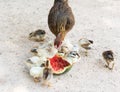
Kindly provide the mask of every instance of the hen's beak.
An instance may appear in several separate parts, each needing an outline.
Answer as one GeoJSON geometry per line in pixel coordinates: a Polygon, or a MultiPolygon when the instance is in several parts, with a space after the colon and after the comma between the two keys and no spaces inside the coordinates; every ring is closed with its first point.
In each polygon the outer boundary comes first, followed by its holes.
{"type": "Polygon", "coordinates": [[[54,46],[56,49],[59,49],[60,45],[61,47],[62,42],[57,42],[59,43],[55,43],[54,46]]]}
{"type": "Polygon", "coordinates": [[[63,39],[64,41],[64,37],[63,33],[59,33],[54,41],[54,45],[56,49],[58,49],[62,43],[63,39]]]}
{"type": "Polygon", "coordinates": [[[54,46],[57,50],[59,48],[61,44],[60,41],[56,40],[55,39],[54,46]]]}
{"type": "Polygon", "coordinates": [[[56,45],[53,46],[57,49],[59,47],[56,45]]]}

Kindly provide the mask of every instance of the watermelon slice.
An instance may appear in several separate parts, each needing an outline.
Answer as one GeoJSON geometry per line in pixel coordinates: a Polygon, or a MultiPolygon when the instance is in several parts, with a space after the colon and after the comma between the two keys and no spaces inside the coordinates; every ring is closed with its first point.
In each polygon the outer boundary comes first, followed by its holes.
{"type": "Polygon", "coordinates": [[[72,65],[61,57],[62,56],[55,55],[54,57],[50,58],[49,59],[49,64],[52,69],[53,73],[56,74],[60,74],[64,73],[69,70],[72,66],[72,65]]]}

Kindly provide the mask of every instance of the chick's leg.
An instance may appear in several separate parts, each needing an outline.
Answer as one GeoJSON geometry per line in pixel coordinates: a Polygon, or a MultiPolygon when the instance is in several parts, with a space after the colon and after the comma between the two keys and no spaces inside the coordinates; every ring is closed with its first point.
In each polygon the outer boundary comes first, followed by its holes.
{"type": "Polygon", "coordinates": [[[109,66],[109,61],[107,59],[106,61],[107,65],[106,63],[105,66],[107,69],[109,66]]]}
{"type": "Polygon", "coordinates": [[[48,82],[47,85],[49,87],[51,87],[52,86],[50,82],[48,82]]]}
{"type": "Polygon", "coordinates": [[[34,82],[40,82],[40,78],[39,77],[35,77],[34,80],[34,82]]]}
{"type": "Polygon", "coordinates": [[[42,84],[44,86],[46,86],[51,87],[51,83],[49,81],[45,80],[44,80],[42,84]]]}
{"type": "Polygon", "coordinates": [[[86,49],[85,54],[85,56],[88,56],[88,51],[86,49]]]}
{"type": "Polygon", "coordinates": [[[113,71],[114,64],[113,62],[112,69],[113,71]]]}
{"type": "Polygon", "coordinates": [[[113,62],[112,67],[113,68],[109,67],[110,70],[113,70],[114,64],[113,62]]]}

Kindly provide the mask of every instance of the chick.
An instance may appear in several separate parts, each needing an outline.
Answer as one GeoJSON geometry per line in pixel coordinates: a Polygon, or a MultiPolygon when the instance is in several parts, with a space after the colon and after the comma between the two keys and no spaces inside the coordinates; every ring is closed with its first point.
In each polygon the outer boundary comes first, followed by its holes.
{"type": "Polygon", "coordinates": [[[39,42],[40,41],[44,41],[46,37],[46,32],[43,30],[39,29],[34,32],[31,32],[29,35],[29,39],[35,41],[39,42]]]}
{"type": "Polygon", "coordinates": [[[50,58],[54,56],[57,52],[58,51],[54,46],[52,42],[46,42],[48,43],[44,43],[44,45],[40,46],[37,48],[32,49],[31,52],[40,57],[45,57],[50,58]]]}
{"type": "Polygon", "coordinates": [[[44,62],[42,61],[46,61],[46,59],[47,58],[43,57],[34,56],[30,58],[25,62],[28,68],[29,69],[33,67],[38,67],[44,62]]]}
{"type": "Polygon", "coordinates": [[[71,65],[78,61],[80,57],[80,56],[77,51],[69,51],[71,52],[67,53],[65,57],[63,58],[71,64],[71,65]]]}
{"type": "Polygon", "coordinates": [[[49,61],[47,60],[45,63],[45,65],[43,71],[42,84],[44,85],[51,86],[50,80],[53,78],[53,74],[52,70],[49,65],[49,61]]]}
{"type": "Polygon", "coordinates": [[[103,57],[107,64],[106,67],[107,67],[111,70],[113,70],[114,64],[114,58],[113,54],[115,54],[110,50],[106,51],[105,50],[102,54],[103,57]]]}
{"type": "Polygon", "coordinates": [[[43,68],[41,67],[32,67],[30,70],[30,74],[34,79],[35,82],[40,82],[42,80],[43,72],[43,68]]]}
{"type": "Polygon", "coordinates": [[[58,53],[56,53],[60,56],[64,57],[68,52],[72,50],[73,46],[70,42],[70,41],[65,39],[63,42],[63,43],[58,49],[58,53]]]}
{"type": "Polygon", "coordinates": [[[93,42],[92,40],[88,40],[87,38],[83,38],[79,40],[78,43],[81,49],[81,46],[85,51],[85,55],[87,56],[89,48],[90,49],[92,49],[88,46],[94,43],[93,42]]]}
{"type": "Polygon", "coordinates": [[[69,52],[69,48],[66,46],[61,46],[59,50],[58,51],[58,55],[63,57],[69,52]]]}

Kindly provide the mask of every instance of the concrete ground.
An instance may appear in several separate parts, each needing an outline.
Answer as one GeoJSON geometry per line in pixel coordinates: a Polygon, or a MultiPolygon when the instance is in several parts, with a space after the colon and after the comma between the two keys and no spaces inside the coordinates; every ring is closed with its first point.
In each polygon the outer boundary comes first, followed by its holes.
{"type": "Polygon", "coordinates": [[[120,0],[69,0],[69,3],[73,10],[75,16],[76,22],[75,26],[68,34],[65,38],[75,43],[81,38],[83,37],[94,40],[94,44],[92,45],[92,49],[89,53],[88,57],[81,56],[80,62],[74,65],[72,69],[67,73],[63,75],[59,76],[55,76],[53,82],[53,86],[49,88],[40,86],[40,83],[34,83],[32,79],[27,72],[25,66],[24,62],[31,56],[30,49],[34,46],[38,45],[38,43],[34,42],[28,40],[28,34],[33,31],[40,28],[46,30],[47,34],[53,40],[55,37],[49,30],[47,23],[47,19],[49,10],[53,4],[54,0],[0,0],[0,92],[57,92],[120,92],[120,61],[119,63],[120,57],[120,51],[119,46],[120,48],[120,0]],[[101,53],[105,50],[109,49],[113,50],[115,54],[115,66],[113,71],[108,70],[104,66],[105,63],[102,58],[101,53]]]}

